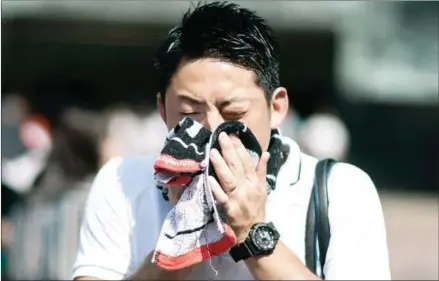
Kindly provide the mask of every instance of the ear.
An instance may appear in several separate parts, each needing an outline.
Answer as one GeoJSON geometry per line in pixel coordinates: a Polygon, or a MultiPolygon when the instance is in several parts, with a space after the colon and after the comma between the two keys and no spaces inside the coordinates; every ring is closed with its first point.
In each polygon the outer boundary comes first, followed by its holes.
{"type": "Polygon", "coordinates": [[[157,107],[160,115],[163,121],[166,123],[166,117],[165,106],[163,102],[163,100],[161,96],[161,93],[157,93],[156,100],[157,107]]]}
{"type": "Polygon", "coordinates": [[[274,91],[270,102],[271,118],[271,128],[278,128],[282,123],[286,116],[288,112],[289,104],[288,94],[286,89],[282,87],[279,87],[274,91]]]}

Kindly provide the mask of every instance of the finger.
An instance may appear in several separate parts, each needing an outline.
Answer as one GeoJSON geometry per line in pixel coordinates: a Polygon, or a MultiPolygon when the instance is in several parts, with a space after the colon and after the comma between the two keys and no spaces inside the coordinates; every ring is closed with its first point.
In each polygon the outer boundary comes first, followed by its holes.
{"type": "Polygon", "coordinates": [[[215,178],[211,176],[209,176],[208,179],[208,183],[212,191],[214,197],[218,204],[224,207],[228,205],[229,200],[228,196],[223,190],[215,178]]]}
{"type": "Polygon", "coordinates": [[[221,184],[222,188],[226,193],[231,192],[236,188],[236,178],[223,158],[220,154],[217,149],[212,149],[210,153],[210,159],[214,168],[216,174],[221,184]]]}
{"type": "Polygon", "coordinates": [[[261,157],[257,166],[256,171],[259,179],[261,183],[265,183],[266,181],[267,163],[270,156],[271,155],[267,152],[264,152],[261,156],[261,157]]]}
{"type": "Polygon", "coordinates": [[[232,173],[238,178],[244,175],[244,169],[240,159],[237,153],[233,144],[233,142],[228,135],[224,132],[222,132],[219,136],[219,143],[221,147],[222,152],[221,153],[223,158],[229,167],[232,173]]]}
{"type": "Polygon", "coordinates": [[[251,155],[248,151],[244,146],[239,138],[235,136],[231,136],[230,138],[232,139],[237,154],[240,159],[243,166],[244,171],[246,175],[249,175],[254,173],[256,167],[255,162],[251,155]]]}

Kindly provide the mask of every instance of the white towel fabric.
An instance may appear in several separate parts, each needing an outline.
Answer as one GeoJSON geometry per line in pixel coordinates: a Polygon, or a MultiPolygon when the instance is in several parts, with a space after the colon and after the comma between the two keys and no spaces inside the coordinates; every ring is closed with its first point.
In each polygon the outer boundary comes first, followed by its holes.
{"type": "MultiPolygon", "coordinates": [[[[215,148],[221,151],[218,141],[219,133],[236,134],[253,157],[257,165],[262,151],[255,137],[245,125],[237,121],[226,122],[221,125],[212,133],[202,125],[186,117],[170,132],[163,149],[154,166],[156,173],[157,186],[162,190],[166,199],[169,188],[185,188],[179,201],[168,214],[163,224],[162,229],[153,257],[153,262],[165,269],[172,270],[184,268],[215,256],[221,255],[236,244],[236,237],[232,229],[226,224],[221,211],[217,207],[211,190],[207,180],[209,175],[216,177],[215,173],[209,161],[209,153],[211,148],[215,148]]],[[[267,192],[275,187],[275,179],[280,166],[280,161],[269,161],[267,168],[267,192]]],[[[270,153],[280,153],[282,146],[276,131],[270,143],[270,153]]]]}

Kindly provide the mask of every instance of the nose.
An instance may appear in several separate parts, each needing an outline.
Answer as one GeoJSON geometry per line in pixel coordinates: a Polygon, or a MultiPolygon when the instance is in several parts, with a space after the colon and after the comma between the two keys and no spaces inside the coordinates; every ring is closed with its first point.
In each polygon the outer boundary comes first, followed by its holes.
{"type": "Polygon", "coordinates": [[[218,111],[219,110],[210,110],[206,115],[204,120],[203,121],[203,126],[207,128],[213,132],[218,126],[224,122],[224,120],[222,116],[218,111]]]}

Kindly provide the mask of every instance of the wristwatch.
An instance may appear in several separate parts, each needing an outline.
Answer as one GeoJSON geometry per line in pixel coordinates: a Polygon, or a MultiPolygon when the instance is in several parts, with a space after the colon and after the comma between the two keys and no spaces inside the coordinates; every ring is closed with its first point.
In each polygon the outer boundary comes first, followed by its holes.
{"type": "Polygon", "coordinates": [[[229,253],[235,262],[238,262],[242,260],[245,260],[253,256],[271,254],[275,248],[280,237],[280,235],[273,223],[269,222],[270,223],[260,223],[253,225],[250,231],[248,236],[244,242],[232,247],[229,253]]]}

